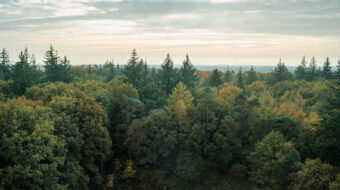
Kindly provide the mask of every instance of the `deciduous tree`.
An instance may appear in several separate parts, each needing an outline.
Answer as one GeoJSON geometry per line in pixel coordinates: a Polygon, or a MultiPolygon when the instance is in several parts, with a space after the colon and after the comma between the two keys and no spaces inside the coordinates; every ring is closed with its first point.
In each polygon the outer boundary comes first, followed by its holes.
{"type": "Polygon", "coordinates": [[[287,188],[290,183],[292,174],[298,171],[300,167],[300,158],[299,154],[295,149],[291,142],[285,142],[283,135],[278,132],[273,131],[264,137],[262,141],[256,143],[254,152],[250,153],[249,160],[251,168],[250,175],[250,179],[255,183],[258,188],[263,189],[282,190],[287,188]]]}
{"type": "Polygon", "coordinates": [[[290,189],[299,190],[311,189],[316,190],[322,190],[329,189],[329,183],[334,179],[335,175],[335,171],[333,167],[328,163],[324,163],[318,158],[314,160],[308,159],[307,158],[304,164],[302,164],[301,170],[296,173],[296,176],[292,184],[290,189]]]}

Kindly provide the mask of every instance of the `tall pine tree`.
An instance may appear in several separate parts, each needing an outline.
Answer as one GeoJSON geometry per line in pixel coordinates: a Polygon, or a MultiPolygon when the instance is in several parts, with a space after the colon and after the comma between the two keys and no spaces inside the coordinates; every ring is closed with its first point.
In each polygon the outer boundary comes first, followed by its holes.
{"type": "Polygon", "coordinates": [[[257,80],[256,76],[256,72],[253,67],[254,66],[251,66],[250,71],[248,73],[248,84],[250,84],[256,81],[257,80]]]}
{"type": "Polygon", "coordinates": [[[231,82],[232,80],[232,73],[229,69],[229,66],[224,74],[223,78],[224,82],[231,82]]]}
{"type": "Polygon", "coordinates": [[[312,57],[311,62],[310,62],[307,74],[307,79],[310,81],[314,81],[317,77],[317,70],[315,57],[312,57]]]}
{"type": "Polygon", "coordinates": [[[128,61],[127,66],[126,64],[123,72],[127,78],[127,81],[132,84],[135,88],[140,89],[141,87],[141,81],[143,73],[144,66],[144,62],[141,60],[139,60],[139,57],[138,57],[135,49],[133,49],[131,56],[131,57],[128,61]]]}
{"type": "Polygon", "coordinates": [[[330,88],[333,95],[327,97],[327,101],[323,110],[325,111],[324,117],[322,121],[321,127],[319,128],[320,132],[320,141],[318,145],[321,158],[333,164],[339,164],[340,150],[340,129],[339,125],[340,121],[340,79],[332,81],[330,88]]]}
{"type": "Polygon", "coordinates": [[[196,74],[195,76],[196,69],[191,62],[189,58],[188,54],[187,54],[182,66],[180,69],[180,74],[182,82],[189,88],[193,88],[198,82],[198,78],[196,74]]]}
{"type": "Polygon", "coordinates": [[[307,64],[305,58],[305,57],[304,55],[300,64],[296,69],[295,74],[296,74],[296,78],[302,80],[306,78],[306,69],[307,71],[306,64],[307,64]]]}
{"type": "Polygon", "coordinates": [[[279,62],[272,73],[272,77],[273,77],[271,82],[274,83],[286,80],[289,80],[290,76],[290,74],[287,68],[280,58],[279,62]]]}
{"type": "Polygon", "coordinates": [[[19,54],[19,61],[14,64],[13,69],[12,75],[13,83],[13,89],[15,94],[18,95],[22,95],[25,93],[26,89],[30,87],[39,82],[39,70],[38,72],[37,67],[34,63],[36,62],[33,60],[29,61],[30,56],[28,52],[27,48],[19,54]]]}
{"type": "Polygon", "coordinates": [[[8,52],[5,48],[1,51],[0,56],[0,80],[8,80],[10,76],[10,64],[9,66],[10,61],[8,52]]]}
{"type": "Polygon", "coordinates": [[[167,54],[167,56],[164,61],[162,65],[161,64],[161,68],[159,71],[159,78],[160,84],[165,93],[168,95],[172,92],[172,90],[176,85],[179,79],[177,71],[174,68],[173,62],[169,54],[167,54]]]}
{"type": "Polygon", "coordinates": [[[335,73],[335,77],[336,79],[340,79],[340,60],[339,60],[337,65],[337,69],[335,73]]]}
{"type": "Polygon", "coordinates": [[[142,58],[139,62],[139,65],[140,63],[142,69],[141,71],[142,75],[141,73],[140,85],[141,85],[138,90],[142,89],[145,86],[151,81],[150,78],[149,74],[150,74],[146,60],[144,61],[142,58]]]}
{"type": "Polygon", "coordinates": [[[58,57],[58,52],[54,49],[52,45],[51,45],[49,50],[46,51],[45,56],[44,65],[46,77],[47,80],[53,82],[59,81],[66,82],[71,82],[72,78],[70,70],[70,62],[65,55],[61,60],[59,56],[58,57]]]}
{"type": "Polygon", "coordinates": [[[329,58],[327,57],[323,67],[322,73],[324,78],[327,79],[331,79],[332,77],[332,73],[330,63],[329,58]]]}
{"type": "Polygon", "coordinates": [[[112,61],[106,61],[103,68],[106,70],[106,75],[105,82],[109,82],[110,81],[114,78],[116,73],[115,70],[114,62],[112,61]]]}
{"type": "Polygon", "coordinates": [[[219,70],[218,69],[214,69],[210,77],[210,78],[209,82],[210,86],[218,86],[222,84],[223,84],[223,82],[221,78],[221,74],[219,70]]]}
{"type": "Polygon", "coordinates": [[[242,75],[242,71],[241,66],[237,75],[237,78],[236,81],[237,79],[236,83],[237,81],[237,86],[241,88],[244,88],[244,84],[242,75]]]}

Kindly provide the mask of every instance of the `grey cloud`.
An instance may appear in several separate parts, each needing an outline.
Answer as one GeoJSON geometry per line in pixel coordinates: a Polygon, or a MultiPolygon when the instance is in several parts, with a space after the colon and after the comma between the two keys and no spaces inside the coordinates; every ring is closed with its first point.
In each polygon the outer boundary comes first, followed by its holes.
{"type": "Polygon", "coordinates": [[[18,11],[22,14],[4,15],[0,18],[0,30],[15,30],[19,28],[23,30],[30,30],[26,25],[35,25],[38,27],[47,23],[61,24],[66,21],[108,19],[122,20],[136,22],[143,30],[159,31],[168,29],[172,30],[195,29],[204,29],[224,31],[255,33],[264,33],[310,35],[338,35],[340,31],[339,17],[340,1],[336,0],[294,0],[290,1],[272,0],[259,0],[237,1],[218,3],[211,3],[211,1],[179,1],[166,1],[154,0],[136,1],[127,0],[116,2],[112,1],[78,2],[101,11],[97,12],[90,12],[84,15],[70,16],[60,16],[56,17],[51,15],[51,10],[35,6],[31,7],[20,7],[20,4],[14,2],[6,4],[2,9],[9,11],[18,11]],[[176,15],[187,14],[198,15],[197,19],[166,19],[166,15],[172,15],[176,15]]]}

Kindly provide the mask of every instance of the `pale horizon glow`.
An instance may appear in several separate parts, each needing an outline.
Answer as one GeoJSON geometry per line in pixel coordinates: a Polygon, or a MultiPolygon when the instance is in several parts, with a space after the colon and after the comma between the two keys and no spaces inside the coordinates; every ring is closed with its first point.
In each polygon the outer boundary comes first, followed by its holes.
{"type": "Polygon", "coordinates": [[[0,49],[5,48],[9,51],[12,61],[17,61],[18,54],[26,47],[34,54],[39,64],[43,62],[44,54],[51,44],[56,48],[61,56],[67,55],[72,64],[102,64],[107,60],[113,60],[117,64],[125,64],[130,56],[132,49],[136,48],[138,55],[152,65],[161,64],[168,52],[173,59],[175,64],[181,64],[188,53],[194,65],[275,65],[280,58],[289,66],[297,66],[305,54],[308,61],[314,56],[321,67],[327,56],[330,58],[333,68],[340,59],[340,13],[340,2],[336,0],[291,0],[287,1],[271,0],[181,0],[168,1],[162,0],[144,0],[140,1],[118,0],[26,0],[0,1],[0,49]]]}

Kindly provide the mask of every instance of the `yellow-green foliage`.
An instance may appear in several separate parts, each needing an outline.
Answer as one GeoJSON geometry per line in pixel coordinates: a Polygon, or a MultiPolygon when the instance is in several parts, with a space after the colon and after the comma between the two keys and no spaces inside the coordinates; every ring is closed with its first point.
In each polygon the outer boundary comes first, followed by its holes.
{"type": "Polygon", "coordinates": [[[330,165],[326,163],[324,163],[318,159],[313,160],[307,159],[303,165],[301,170],[297,172],[296,176],[293,181],[294,181],[290,189],[299,190],[313,189],[314,190],[328,190],[330,181],[334,178],[334,168],[330,165]]]}
{"type": "Polygon", "coordinates": [[[219,101],[222,106],[226,109],[230,109],[231,106],[235,99],[243,90],[241,88],[231,85],[227,85],[223,87],[222,87],[219,92],[219,101]]]}
{"type": "MultiPolygon", "coordinates": [[[[5,189],[43,189],[44,186],[47,189],[52,189],[57,187],[62,188],[63,186],[60,180],[60,174],[59,167],[62,167],[65,161],[65,156],[55,156],[55,151],[63,151],[64,147],[64,143],[54,134],[54,123],[55,115],[50,108],[45,107],[23,98],[9,100],[8,102],[0,103],[0,150],[1,163],[13,163],[1,167],[0,177],[1,179],[1,187],[5,189]]],[[[66,171],[64,174],[67,175],[66,171]]]]}
{"type": "Polygon", "coordinates": [[[73,86],[69,84],[61,83],[63,82],[59,82],[57,83],[51,83],[42,87],[36,86],[34,86],[28,89],[27,90],[25,95],[29,98],[33,100],[39,100],[44,102],[45,103],[51,101],[52,97],[57,96],[71,97],[75,97],[83,95],[83,93],[81,92],[73,86]]]}
{"type": "Polygon", "coordinates": [[[188,108],[193,106],[193,102],[194,98],[190,92],[182,82],[179,82],[173,90],[171,95],[170,96],[167,101],[168,103],[169,104],[165,107],[166,111],[172,115],[176,115],[179,117],[181,117],[185,115],[188,108]],[[176,112],[177,110],[177,114],[176,112]]]}
{"type": "Polygon", "coordinates": [[[292,104],[281,104],[280,106],[273,109],[276,114],[282,114],[290,117],[295,120],[300,120],[298,121],[304,122],[306,115],[303,111],[302,109],[298,109],[296,105],[292,104]]]}
{"type": "Polygon", "coordinates": [[[252,93],[256,95],[257,95],[265,91],[266,89],[266,88],[265,84],[261,81],[258,81],[254,82],[252,84],[248,85],[248,88],[251,92],[252,93]]]}
{"type": "Polygon", "coordinates": [[[103,81],[95,80],[88,80],[84,82],[83,81],[75,82],[73,84],[75,87],[84,92],[88,95],[95,97],[98,95],[102,95],[107,94],[107,90],[106,85],[103,81]]]}
{"type": "Polygon", "coordinates": [[[126,167],[123,172],[121,177],[124,179],[133,178],[136,172],[133,167],[132,161],[131,160],[127,160],[126,163],[126,167]]]}
{"type": "Polygon", "coordinates": [[[121,79],[122,78],[117,77],[113,79],[113,80],[106,84],[106,88],[108,89],[108,97],[111,97],[117,100],[119,100],[123,98],[123,96],[125,96],[135,98],[139,98],[138,92],[136,88],[134,88],[132,84],[126,83],[121,79]]]}

